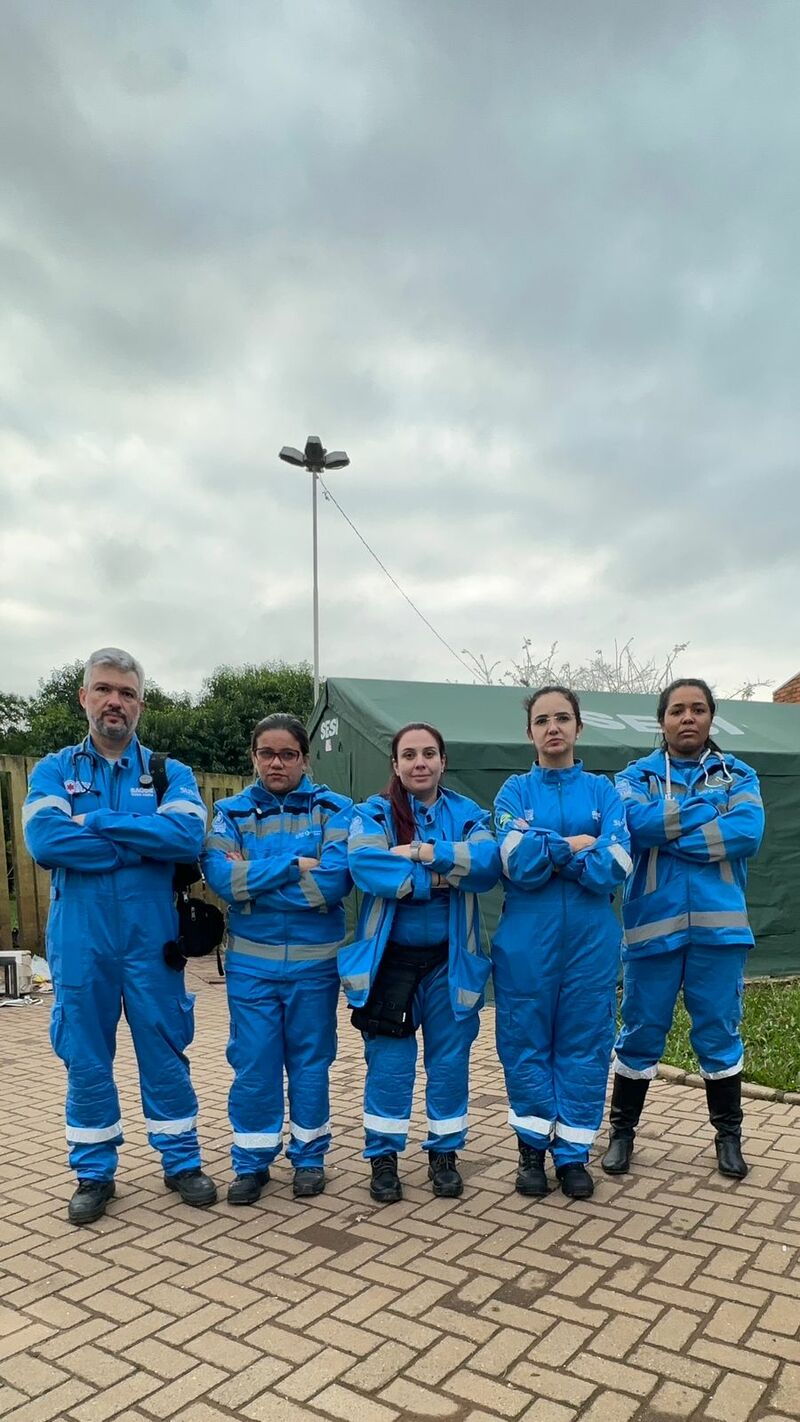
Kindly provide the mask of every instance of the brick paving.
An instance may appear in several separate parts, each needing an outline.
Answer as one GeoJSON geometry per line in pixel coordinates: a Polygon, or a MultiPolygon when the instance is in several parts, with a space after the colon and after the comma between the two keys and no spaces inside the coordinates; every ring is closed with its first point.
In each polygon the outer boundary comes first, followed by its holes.
{"type": "MultiPolygon", "coordinates": [[[[342,1013],[340,1055],[333,1072],[335,1136],[326,1194],[308,1203],[292,1201],[289,1165],[280,1160],[258,1206],[195,1212],[166,1192],[143,1131],[131,1044],[122,1028],[117,1070],[127,1131],[115,1199],[105,1219],[82,1231],[65,1223],[65,1204],[73,1186],[64,1164],[62,1068],[49,1051],[47,1006],[0,1010],[0,1198],[0,1415],[8,1422],[231,1422],[294,1422],[317,1418],[361,1422],[443,1418],[458,1422],[638,1422],[693,1418],[740,1422],[800,1419],[800,1107],[764,1100],[746,1102],[750,1177],[738,1186],[716,1174],[702,1092],[658,1080],[651,1091],[633,1175],[615,1182],[598,1175],[593,1201],[525,1201],[513,1192],[514,1155],[488,1008],[474,1056],[471,1140],[461,1160],[467,1188],[460,1202],[433,1200],[418,1147],[403,1162],[404,1202],[381,1209],[369,1200],[360,1148],[361,1053],[358,1039],[342,1013]]],[[[192,1055],[208,1167],[223,1188],[229,1179],[225,991],[205,965],[191,974],[197,1000],[197,1036],[192,1055]]],[[[412,1139],[423,1138],[417,1111],[412,1139]]]]}

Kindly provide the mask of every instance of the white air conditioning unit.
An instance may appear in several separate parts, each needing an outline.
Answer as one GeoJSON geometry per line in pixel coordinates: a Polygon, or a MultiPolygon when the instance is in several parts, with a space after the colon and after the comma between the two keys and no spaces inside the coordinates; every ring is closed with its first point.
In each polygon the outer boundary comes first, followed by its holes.
{"type": "Polygon", "coordinates": [[[30,992],[33,986],[32,959],[30,952],[16,951],[0,951],[0,993],[13,998],[19,998],[30,992]]]}

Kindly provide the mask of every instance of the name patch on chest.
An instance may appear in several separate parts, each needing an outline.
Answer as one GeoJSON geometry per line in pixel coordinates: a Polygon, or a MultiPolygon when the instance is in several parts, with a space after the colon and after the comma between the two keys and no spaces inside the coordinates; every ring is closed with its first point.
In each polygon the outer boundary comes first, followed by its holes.
{"type": "Polygon", "coordinates": [[[132,787],[128,793],[132,796],[145,796],[150,797],[154,796],[155,792],[152,787],[132,787]]]}

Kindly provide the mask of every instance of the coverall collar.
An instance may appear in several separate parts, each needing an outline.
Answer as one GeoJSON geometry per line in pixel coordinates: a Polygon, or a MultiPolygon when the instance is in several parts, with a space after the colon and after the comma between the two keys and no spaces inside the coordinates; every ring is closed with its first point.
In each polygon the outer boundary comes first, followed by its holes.
{"type": "Polygon", "coordinates": [[[531,773],[539,778],[546,784],[555,784],[576,779],[583,771],[583,764],[582,760],[576,760],[572,767],[556,768],[543,767],[536,761],[532,767],[531,773]]]}
{"type": "Polygon", "coordinates": [[[305,773],[298,785],[282,797],[278,797],[264,787],[260,780],[255,780],[251,789],[251,795],[256,804],[268,808],[299,805],[306,805],[317,787],[305,773]]]}
{"type": "MultiPolygon", "coordinates": [[[[115,762],[121,767],[127,769],[130,765],[141,761],[141,752],[138,737],[135,732],[124,752],[115,762]]],[[[94,743],[89,732],[80,748],[92,755],[98,763],[107,763],[107,759],[94,743]]]]}

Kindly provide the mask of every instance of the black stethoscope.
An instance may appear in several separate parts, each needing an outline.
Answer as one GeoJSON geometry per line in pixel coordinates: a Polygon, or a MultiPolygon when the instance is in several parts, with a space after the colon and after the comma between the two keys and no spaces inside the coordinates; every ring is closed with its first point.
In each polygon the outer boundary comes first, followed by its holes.
{"type": "MultiPolygon", "coordinates": [[[[94,788],[95,756],[88,746],[88,737],[73,755],[72,759],[73,769],[73,781],[78,793],[95,793],[94,788]],[[85,772],[80,770],[80,762],[89,760],[89,779],[88,784],[84,781],[83,776],[85,772]]],[[[144,789],[153,788],[153,778],[146,770],[141,746],[137,741],[137,747],[140,764],[139,786],[144,789]]]]}

